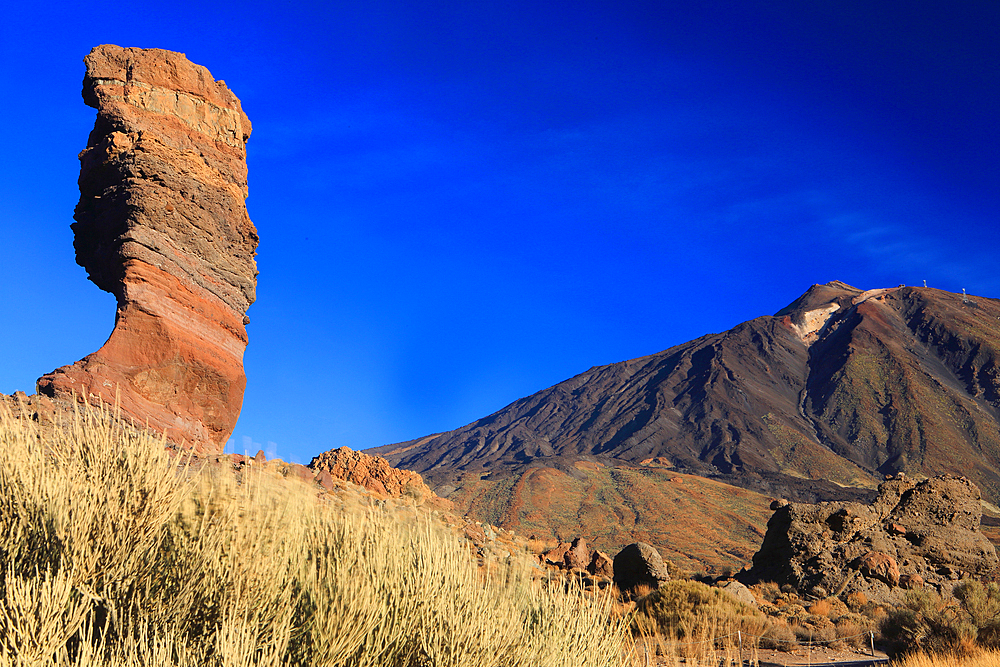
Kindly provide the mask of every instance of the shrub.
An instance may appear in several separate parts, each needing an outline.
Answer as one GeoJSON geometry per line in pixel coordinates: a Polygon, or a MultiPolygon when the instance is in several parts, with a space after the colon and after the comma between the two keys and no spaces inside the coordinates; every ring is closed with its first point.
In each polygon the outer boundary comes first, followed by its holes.
{"type": "Polygon", "coordinates": [[[882,619],[880,625],[881,635],[891,642],[890,651],[894,654],[916,650],[935,652],[942,652],[957,647],[963,638],[969,638],[971,627],[963,622],[957,603],[944,601],[937,593],[924,589],[915,589],[907,592],[906,601],[903,606],[889,611],[882,619]]]}
{"type": "Polygon", "coordinates": [[[165,453],[164,441],[119,425],[104,412],[86,410],[69,425],[42,434],[31,420],[17,420],[0,405],[0,666],[86,667],[91,666],[263,667],[293,664],[361,667],[582,665],[621,665],[630,617],[613,617],[611,597],[533,581],[526,565],[515,559],[479,568],[458,536],[424,511],[405,504],[368,505],[345,492],[319,502],[314,488],[261,466],[245,469],[239,480],[228,470],[206,466],[196,470],[165,453]]]}
{"type": "Polygon", "coordinates": [[[832,603],[828,600],[824,599],[825,600],[820,600],[812,604],[808,609],[809,613],[818,616],[828,616],[833,607],[832,603]]]}
{"type": "Polygon", "coordinates": [[[771,624],[763,634],[760,640],[760,646],[763,648],[785,651],[791,651],[797,646],[798,640],[795,632],[784,622],[778,620],[771,624]]]}
{"type": "Polygon", "coordinates": [[[905,607],[890,611],[881,623],[882,635],[894,642],[893,648],[895,652],[908,652],[914,649],[938,653],[949,651],[969,654],[978,646],[1000,647],[1000,587],[995,583],[985,584],[974,580],[965,580],[954,588],[955,600],[945,601],[935,593],[924,590],[913,590],[908,592],[905,607]]]}
{"type": "Polygon", "coordinates": [[[633,587],[630,593],[631,598],[639,602],[640,602],[647,598],[657,590],[650,585],[641,583],[633,587]]]}
{"type": "Polygon", "coordinates": [[[862,591],[856,591],[851,593],[846,596],[845,603],[852,612],[859,612],[865,608],[868,603],[868,598],[862,591]]]}
{"type": "Polygon", "coordinates": [[[836,624],[836,636],[841,646],[845,645],[850,646],[856,649],[863,649],[868,647],[870,642],[869,627],[849,617],[841,617],[836,624]]]}
{"type": "Polygon", "coordinates": [[[760,602],[765,602],[773,605],[781,593],[779,586],[774,582],[762,582],[750,586],[750,590],[760,602]]]}
{"type": "Polygon", "coordinates": [[[836,629],[833,623],[824,617],[819,617],[815,616],[802,623],[796,623],[791,628],[797,639],[800,644],[808,644],[812,645],[833,643],[837,638],[836,629]]]}
{"type": "Polygon", "coordinates": [[[650,619],[661,632],[681,638],[693,635],[696,628],[707,625],[729,628],[758,627],[763,617],[755,610],[740,602],[722,590],[695,581],[669,581],[661,584],[659,588],[638,602],[637,609],[638,613],[650,619]]]}
{"type": "Polygon", "coordinates": [[[689,571],[684,569],[667,559],[663,559],[663,563],[668,574],[672,580],[684,580],[692,578],[692,573],[689,571]]]}
{"type": "Polygon", "coordinates": [[[979,645],[992,648],[1000,648],[1000,586],[995,582],[991,582],[987,585],[975,580],[967,580],[956,586],[954,593],[976,630],[976,640],[979,645]]]}

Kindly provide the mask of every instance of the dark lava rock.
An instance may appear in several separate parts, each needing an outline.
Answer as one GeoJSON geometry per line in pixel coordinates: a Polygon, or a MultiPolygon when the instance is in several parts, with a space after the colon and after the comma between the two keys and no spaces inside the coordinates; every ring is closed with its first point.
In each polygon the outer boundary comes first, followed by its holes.
{"type": "Polygon", "coordinates": [[[968,575],[983,576],[998,568],[997,551],[979,530],[981,515],[980,491],[968,478],[946,475],[919,482],[906,479],[893,479],[880,485],[878,496],[871,505],[850,502],[792,503],[777,509],[770,520],[761,548],[753,559],[753,568],[740,577],[746,583],[769,581],[791,586],[803,594],[824,589],[838,596],[859,590],[874,602],[896,604],[904,601],[906,589],[929,586],[948,597],[955,580],[968,575]]]}
{"type": "Polygon", "coordinates": [[[670,577],[661,557],[656,549],[648,544],[640,542],[628,545],[615,556],[613,563],[614,580],[621,590],[627,590],[643,584],[656,588],[660,582],[668,581],[670,577]]]}

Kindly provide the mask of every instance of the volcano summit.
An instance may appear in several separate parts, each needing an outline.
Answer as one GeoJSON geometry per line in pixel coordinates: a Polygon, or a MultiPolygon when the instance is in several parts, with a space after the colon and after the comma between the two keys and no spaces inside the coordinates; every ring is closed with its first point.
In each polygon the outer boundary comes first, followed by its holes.
{"type": "MultiPolygon", "coordinates": [[[[945,473],[969,476],[982,490],[986,502],[1000,502],[1000,300],[960,295],[935,289],[905,286],[864,291],[836,281],[812,287],[780,311],[648,356],[594,368],[456,430],[375,449],[395,465],[419,472],[440,493],[479,506],[481,513],[515,526],[530,523],[532,503],[526,478],[545,468],[578,477],[581,464],[624,470],[661,470],[706,477],[772,496],[808,501],[866,499],[887,475],[931,476],[945,473]]],[[[618,517],[641,513],[641,506],[617,510],[618,517]]]]}

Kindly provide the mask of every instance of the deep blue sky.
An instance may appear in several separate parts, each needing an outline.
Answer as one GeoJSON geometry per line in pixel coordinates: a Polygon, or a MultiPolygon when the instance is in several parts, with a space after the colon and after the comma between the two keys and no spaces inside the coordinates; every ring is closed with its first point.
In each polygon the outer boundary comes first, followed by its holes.
{"type": "Polygon", "coordinates": [[[98,349],[113,328],[114,299],[91,284],[74,260],[71,229],[79,161],[96,113],[81,102],[82,58],[97,43],[179,50],[229,84],[251,119],[249,212],[260,233],[258,302],[249,311],[248,390],[232,444],[302,462],[331,447],[365,448],[455,428],[590,367],[648,354],[781,308],[814,283],[837,279],[865,288],[915,283],[1000,298],[1000,6],[999,2],[827,1],[539,3],[533,2],[109,3],[23,3],[6,7],[0,29],[0,54],[5,69],[0,200],[0,392],[32,391],[36,377],[98,349]]]}

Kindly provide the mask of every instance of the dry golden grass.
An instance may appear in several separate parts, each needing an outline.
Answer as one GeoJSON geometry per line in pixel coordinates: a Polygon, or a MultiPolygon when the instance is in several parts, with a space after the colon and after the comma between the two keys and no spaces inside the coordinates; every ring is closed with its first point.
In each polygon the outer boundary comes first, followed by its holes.
{"type": "Polygon", "coordinates": [[[690,629],[688,635],[682,640],[669,633],[656,632],[647,626],[642,626],[632,654],[631,667],[667,666],[672,667],[737,667],[746,663],[755,664],[759,661],[759,642],[757,637],[743,630],[737,625],[726,625],[704,617],[703,622],[690,629]]]}
{"type": "Polygon", "coordinates": [[[990,651],[980,651],[968,656],[962,656],[951,654],[938,655],[920,654],[911,654],[898,662],[894,663],[895,667],[1000,667],[1000,649],[990,651]]]}
{"type": "Polygon", "coordinates": [[[127,666],[242,666],[449,667],[622,664],[630,650],[629,616],[614,616],[611,597],[534,581],[517,558],[480,569],[459,537],[422,510],[365,505],[342,497],[329,502],[319,500],[312,487],[265,470],[250,469],[239,480],[222,468],[194,469],[166,453],[164,441],[123,427],[100,410],[85,410],[67,427],[41,436],[31,421],[17,419],[0,407],[0,667],[127,666]]]}

